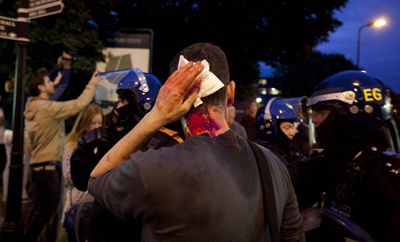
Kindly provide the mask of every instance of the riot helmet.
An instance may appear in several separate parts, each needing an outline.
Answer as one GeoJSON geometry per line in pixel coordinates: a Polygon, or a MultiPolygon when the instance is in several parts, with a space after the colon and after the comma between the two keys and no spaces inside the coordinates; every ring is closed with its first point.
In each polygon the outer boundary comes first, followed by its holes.
{"type": "Polygon", "coordinates": [[[329,136],[342,135],[338,138],[345,140],[349,137],[355,138],[364,136],[383,124],[386,121],[391,119],[390,92],[386,86],[376,77],[361,71],[350,70],[338,73],[322,81],[315,89],[313,93],[307,100],[310,129],[315,136],[309,138],[311,147],[316,143],[315,133],[321,132],[325,132],[325,136],[329,136]],[[312,121],[318,114],[324,116],[321,123],[321,127],[315,127],[312,121]],[[336,125],[336,130],[330,130],[335,128],[333,125],[336,125]]]}
{"type": "Polygon", "coordinates": [[[151,74],[144,73],[138,68],[122,71],[117,71],[125,74],[123,78],[119,82],[116,90],[119,97],[125,95],[131,96],[132,100],[132,104],[136,105],[139,115],[143,116],[152,109],[155,103],[159,90],[162,85],[158,78],[151,74]]]}
{"type": "Polygon", "coordinates": [[[118,83],[116,90],[119,98],[126,98],[129,102],[127,105],[117,108],[118,116],[118,123],[122,126],[132,128],[144,115],[150,111],[155,104],[159,91],[162,85],[158,78],[151,74],[144,73],[138,68],[134,68],[136,69],[121,70],[103,73],[98,74],[103,78],[105,78],[112,83],[118,83]]]}
{"type": "Polygon", "coordinates": [[[281,122],[285,121],[293,123],[297,120],[296,116],[296,112],[291,104],[283,99],[271,98],[266,105],[262,106],[257,112],[256,117],[256,125],[259,136],[262,140],[272,142],[276,141],[277,137],[283,134],[279,126],[281,122]]]}

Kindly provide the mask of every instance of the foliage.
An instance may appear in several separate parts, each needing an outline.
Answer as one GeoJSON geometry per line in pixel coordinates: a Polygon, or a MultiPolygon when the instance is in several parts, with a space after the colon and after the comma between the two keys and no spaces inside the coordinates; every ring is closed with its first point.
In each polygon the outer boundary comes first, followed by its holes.
{"type": "MultiPolygon", "coordinates": [[[[290,66],[297,63],[319,43],[326,41],[330,33],[340,26],[341,22],[332,17],[334,10],[343,7],[348,0],[311,0],[307,1],[289,0],[267,0],[263,1],[239,0],[202,1],[188,0],[144,0],[140,1],[110,0],[63,0],[65,7],[62,13],[32,20],[29,28],[30,32],[29,36],[30,40],[28,53],[27,66],[28,71],[44,66],[50,68],[62,50],[77,48],[79,53],[79,59],[72,69],[83,71],[86,75],[94,68],[93,64],[103,58],[99,52],[106,37],[115,32],[138,28],[150,28],[155,33],[153,47],[153,73],[163,81],[169,76],[168,66],[170,61],[176,53],[185,47],[198,42],[210,42],[221,47],[226,52],[230,67],[231,77],[237,84],[236,97],[241,100],[252,94],[248,84],[257,83],[259,72],[257,62],[261,60],[273,65],[280,63],[290,66]]],[[[0,40],[0,54],[7,50],[6,57],[12,59],[15,54],[14,45],[0,40]]],[[[16,13],[17,3],[12,5],[0,1],[0,15],[14,17],[10,15],[10,8],[16,13]]],[[[10,68],[10,64],[0,63],[0,71],[10,68]]]]}
{"type": "MultiPolygon", "coordinates": [[[[96,13],[108,12],[109,17],[110,1],[94,4],[93,1],[63,0],[64,8],[62,12],[57,14],[43,17],[31,20],[29,24],[29,42],[27,54],[26,65],[27,72],[31,72],[41,67],[45,67],[49,70],[56,64],[63,51],[68,52],[74,51],[78,57],[77,61],[72,64],[72,71],[70,87],[66,94],[71,90],[71,98],[78,96],[89,80],[92,73],[95,69],[95,62],[99,61],[103,59],[101,52],[103,46],[98,34],[97,26],[93,22],[93,16],[100,17],[95,14],[91,15],[91,11],[96,10],[96,13]],[[95,5],[96,8],[90,7],[95,5]]],[[[15,62],[17,50],[16,43],[11,40],[6,40],[0,39],[0,54],[5,56],[10,61],[0,63],[0,72],[11,73],[15,68],[15,62]]],[[[0,5],[0,15],[15,18],[19,16],[11,16],[11,12],[17,13],[18,4],[8,5],[3,8],[4,2],[0,5]]],[[[112,21],[105,15],[100,18],[106,20],[112,21]]]]}
{"type": "Polygon", "coordinates": [[[167,0],[161,1],[156,0],[152,1],[143,1],[129,4],[125,1],[118,1],[113,10],[118,13],[120,28],[152,28],[155,34],[154,42],[154,72],[163,79],[167,78],[168,64],[175,54],[183,48],[197,42],[210,42],[219,46],[226,52],[230,67],[231,79],[235,80],[237,87],[236,95],[240,101],[252,94],[248,84],[257,83],[259,72],[257,62],[261,60],[273,65],[279,63],[292,64],[298,61],[315,46],[319,43],[327,40],[328,33],[339,27],[342,23],[332,17],[334,9],[338,9],[345,4],[348,0],[337,0],[321,1],[317,0],[303,1],[292,0],[284,1],[271,0],[263,1],[237,0],[204,1],[186,0],[167,0]]]}
{"type": "Polygon", "coordinates": [[[357,70],[357,68],[351,60],[345,58],[345,56],[340,54],[323,54],[318,51],[313,51],[311,54],[307,55],[305,61],[291,66],[283,65],[279,65],[277,69],[274,73],[275,77],[273,81],[275,86],[282,90],[282,96],[289,97],[294,97],[307,96],[311,95],[315,87],[323,80],[332,75],[345,70],[357,70]]]}

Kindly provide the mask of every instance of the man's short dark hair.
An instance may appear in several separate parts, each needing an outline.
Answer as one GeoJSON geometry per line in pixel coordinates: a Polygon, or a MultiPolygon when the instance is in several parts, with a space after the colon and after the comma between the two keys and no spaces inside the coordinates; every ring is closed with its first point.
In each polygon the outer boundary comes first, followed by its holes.
{"type": "Polygon", "coordinates": [[[227,86],[230,82],[229,69],[228,62],[225,54],[221,48],[210,43],[198,43],[190,46],[179,52],[173,59],[170,64],[170,74],[177,70],[180,55],[183,55],[186,60],[195,62],[198,61],[207,60],[210,66],[210,71],[221,80],[224,85],[225,86],[215,93],[205,98],[202,98],[203,102],[210,105],[215,106],[222,104],[226,101],[227,93],[227,86]]]}
{"type": "Polygon", "coordinates": [[[24,80],[26,92],[31,96],[38,96],[40,93],[38,86],[44,84],[44,77],[48,75],[48,72],[46,68],[43,67],[36,70],[36,71],[27,75],[24,80]]]}

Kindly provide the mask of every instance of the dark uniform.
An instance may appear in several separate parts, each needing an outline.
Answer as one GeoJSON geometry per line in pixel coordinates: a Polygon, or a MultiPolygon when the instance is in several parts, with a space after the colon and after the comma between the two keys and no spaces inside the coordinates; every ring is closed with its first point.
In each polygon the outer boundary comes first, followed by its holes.
{"type": "MultiPolygon", "coordinates": [[[[161,84],[155,76],[141,73],[139,69],[134,69],[126,71],[118,71],[110,73],[103,73],[99,75],[113,80],[122,77],[118,84],[117,91],[119,98],[124,98],[130,101],[128,104],[112,111],[107,117],[107,122],[106,127],[102,127],[95,129],[90,132],[78,142],[78,147],[71,156],[71,176],[75,186],[78,190],[86,191],[91,172],[104,155],[125,135],[129,132],[152,107],[155,103],[161,84]]],[[[98,203],[95,200],[91,209],[86,214],[82,216],[76,229],[78,237],[83,241],[140,241],[142,226],[141,221],[133,220],[123,220],[117,217],[112,214],[98,203]]],[[[172,146],[183,141],[176,132],[166,128],[162,128],[148,140],[148,141],[141,149],[142,152],[152,149],[157,149],[172,146]]]]}
{"type": "Polygon", "coordinates": [[[293,163],[289,164],[288,168],[298,200],[300,211],[318,203],[318,206],[330,209],[352,220],[365,230],[377,241],[400,241],[400,155],[391,149],[399,150],[398,133],[390,114],[390,105],[385,86],[380,80],[373,76],[357,71],[346,71],[335,75],[321,82],[309,99],[310,113],[315,115],[327,109],[329,114],[323,122],[316,127],[317,141],[323,151],[317,158],[307,161],[293,163]]]}
{"type": "Polygon", "coordinates": [[[271,98],[266,105],[262,106],[257,112],[256,117],[256,126],[259,139],[253,141],[267,148],[271,151],[282,161],[285,166],[294,161],[301,159],[302,155],[300,152],[293,152],[290,148],[292,141],[280,128],[280,124],[285,121],[293,124],[293,123],[297,121],[296,112],[293,107],[289,102],[300,102],[300,99],[283,99],[271,98]]]}
{"type": "MultiPolygon", "coordinates": [[[[142,226],[140,221],[132,220],[123,221],[112,214],[95,201],[90,212],[83,219],[86,221],[80,221],[80,225],[78,229],[81,230],[85,223],[88,225],[85,232],[79,230],[78,235],[82,236],[90,241],[141,241],[141,234],[142,226]]],[[[71,175],[75,185],[79,190],[86,191],[90,174],[99,161],[104,155],[114,144],[107,141],[100,133],[102,128],[94,130],[93,135],[97,134],[98,140],[94,140],[88,143],[84,145],[79,144],[71,158],[71,175]],[[97,147],[97,153],[92,152],[97,147]],[[93,143],[98,144],[92,147],[93,143]],[[85,145],[87,146],[85,151],[85,145]]],[[[162,147],[167,147],[175,145],[183,141],[177,134],[177,132],[164,128],[162,128],[142,147],[141,151],[144,152],[149,149],[158,149],[162,147]]]]}

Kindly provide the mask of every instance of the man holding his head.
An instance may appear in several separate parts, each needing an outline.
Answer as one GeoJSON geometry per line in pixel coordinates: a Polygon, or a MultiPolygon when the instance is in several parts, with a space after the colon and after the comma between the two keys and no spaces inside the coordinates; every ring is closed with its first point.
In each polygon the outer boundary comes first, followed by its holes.
{"type": "MultiPolygon", "coordinates": [[[[227,123],[228,111],[234,100],[235,83],[230,81],[228,64],[224,53],[219,47],[206,43],[197,43],[178,53],[172,61],[170,67],[171,75],[161,89],[154,107],[132,130],[103,157],[91,174],[88,189],[91,194],[114,214],[124,219],[135,218],[143,221],[142,241],[261,241],[264,233],[264,218],[261,185],[254,154],[248,142],[242,137],[230,130],[227,123]],[[175,146],[143,152],[136,152],[147,139],[161,127],[180,119],[186,136],[186,141],[175,146]],[[223,86],[215,92],[206,96],[202,95],[208,75],[215,75],[218,82],[222,82],[223,86]],[[191,62],[178,68],[178,63],[183,57],[191,62]],[[197,105],[199,94],[202,104],[197,105]]],[[[303,222],[297,207],[297,202],[287,170],[274,155],[262,148],[269,161],[272,172],[277,214],[281,240],[304,241],[303,222]]]]}

